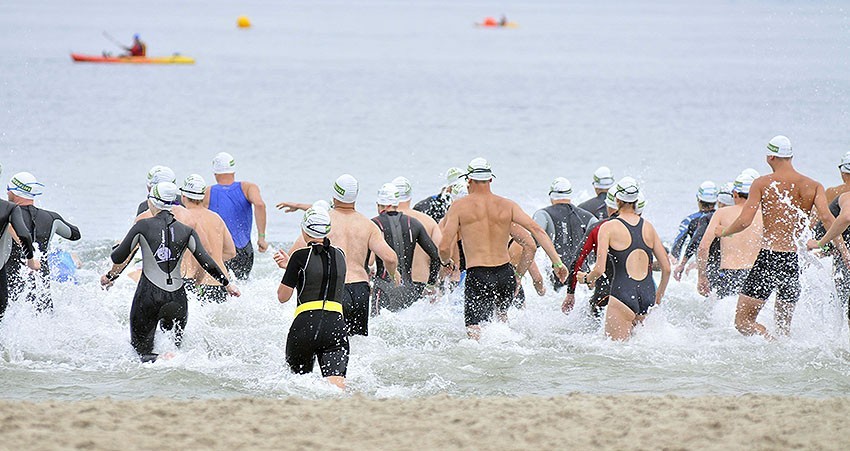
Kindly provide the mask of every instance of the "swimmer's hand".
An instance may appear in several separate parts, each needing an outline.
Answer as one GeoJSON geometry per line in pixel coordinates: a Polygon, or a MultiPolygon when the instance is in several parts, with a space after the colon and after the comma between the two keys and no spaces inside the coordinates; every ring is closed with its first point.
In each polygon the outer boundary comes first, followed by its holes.
{"type": "Polygon", "coordinates": [[[259,252],[264,253],[268,250],[269,246],[264,236],[260,236],[257,241],[258,249],[259,252]]]}
{"type": "Polygon", "coordinates": [[[561,311],[565,314],[569,313],[573,309],[575,301],[575,294],[567,293],[561,307],[561,311]]]}
{"type": "Polygon", "coordinates": [[[295,212],[301,210],[306,210],[310,208],[310,205],[306,204],[291,202],[281,202],[276,205],[276,209],[282,209],[284,213],[290,213],[295,212]]]}
{"type": "Polygon", "coordinates": [[[277,265],[282,269],[286,269],[289,261],[289,255],[285,251],[281,249],[276,252],[273,257],[277,265]]]}
{"type": "Polygon", "coordinates": [[[700,295],[705,296],[709,296],[710,293],[709,282],[705,274],[700,274],[698,278],[698,283],[697,288],[700,295]]]}
{"type": "Polygon", "coordinates": [[[105,273],[101,278],[100,281],[101,285],[107,290],[112,287],[114,283],[114,279],[110,279],[105,273]]]}
{"type": "Polygon", "coordinates": [[[34,259],[28,259],[26,263],[27,267],[34,271],[39,271],[41,268],[40,260],[38,259],[32,258],[34,259]]]}
{"type": "Polygon", "coordinates": [[[685,268],[685,262],[684,261],[677,265],[673,273],[673,276],[676,281],[681,281],[681,277],[683,272],[685,268]]]}
{"type": "Polygon", "coordinates": [[[559,261],[553,265],[553,269],[554,273],[562,283],[565,282],[569,274],[569,271],[564,263],[559,261]]]}
{"type": "Polygon", "coordinates": [[[401,284],[401,276],[398,270],[396,270],[393,275],[392,278],[395,285],[396,286],[400,286],[401,284]]]}
{"type": "Polygon", "coordinates": [[[819,248],[818,240],[817,240],[812,239],[807,241],[807,249],[809,250],[813,250],[819,248]]]}
{"type": "Polygon", "coordinates": [[[544,296],[546,293],[546,288],[542,278],[538,279],[533,279],[533,285],[539,297],[540,296],[544,296]]]}
{"type": "Polygon", "coordinates": [[[232,284],[228,284],[225,288],[229,295],[235,297],[240,297],[241,293],[239,289],[232,284]]]}

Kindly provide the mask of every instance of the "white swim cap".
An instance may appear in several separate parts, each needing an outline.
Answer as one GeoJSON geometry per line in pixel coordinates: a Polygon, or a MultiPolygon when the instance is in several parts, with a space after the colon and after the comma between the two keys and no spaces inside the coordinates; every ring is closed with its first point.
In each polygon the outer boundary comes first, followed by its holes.
{"type": "Polygon", "coordinates": [[[452,200],[453,201],[460,199],[468,195],[468,186],[466,180],[458,180],[452,185],[449,193],[452,200]]]}
{"type": "Polygon", "coordinates": [[[203,200],[205,196],[206,183],[203,177],[197,174],[192,174],[185,179],[181,188],[180,187],[180,192],[186,197],[193,200],[203,200]]]}
{"type": "Polygon", "coordinates": [[[619,206],[616,199],[616,187],[612,186],[608,191],[605,200],[606,207],[614,210],[618,210],[619,206]]]}
{"type": "Polygon", "coordinates": [[[397,187],[394,183],[385,183],[378,191],[376,204],[384,206],[398,206],[399,202],[399,195],[397,187]]]}
{"type": "Polygon", "coordinates": [[[469,162],[466,175],[469,180],[484,181],[489,181],[495,177],[492,172],[490,165],[485,158],[478,157],[469,162]]]}
{"type": "Polygon", "coordinates": [[[557,177],[550,185],[549,196],[551,200],[562,200],[571,198],[572,191],[572,187],[570,181],[565,178],[561,177],[557,177]]]}
{"type": "Polygon", "coordinates": [[[616,199],[629,203],[636,202],[640,191],[636,180],[631,177],[623,177],[616,185],[615,195],[616,199]]]}
{"type": "Polygon", "coordinates": [[[782,135],[778,135],[771,139],[767,145],[767,150],[766,154],[769,156],[774,156],[782,158],[789,158],[793,156],[792,146],[789,138],[782,135]]]}
{"type": "Polygon", "coordinates": [[[606,166],[602,166],[595,171],[593,175],[593,184],[594,188],[601,189],[607,189],[613,186],[615,181],[612,171],[606,166]]]}
{"type": "Polygon", "coordinates": [[[213,162],[213,170],[214,174],[228,174],[235,173],[235,160],[232,155],[226,152],[220,152],[214,157],[213,162]]]}
{"type": "Polygon", "coordinates": [[[166,181],[168,182],[175,183],[176,181],[176,177],[174,171],[167,167],[159,165],[156,165],[151,168],[147,174],[146,181],[148,189],[150,188],[158,183],[166,181]]]}
{"type": "Polygon", "coordinates": [[[448,187],[454,184],[458,180],[466,174],[461,168],[457,167],[452,167],[447,170],[445,177],[446,181],[445,186],[448,187]]]}
{"type": "Polygon", "coordinates": [[[733,192],[745,194],[749,194],[754,179],[748,174],[743,173],[737,177],[734,183],[734,187],[733,192]]]}
{"type": "Polygon", "coordinates": [[[728,206],[734,204],[734,200],[732,196],[734,188],[734,183],[730,182],[727,182],[719,188],[718,193],[717,199],[719,203],[728,206]]]}
{"type": "Polygon", "coordinates": [[[410,181],[406,177],[400,176],[395,178],[392,182],[396,187],[398,191],[398,198],[400,202],[406,202],[411,200],[412,196],[412,187],[410,181]]]}
{"type": "Polygon", "coordinates": [[[700,186],[697,193],[697,199],[702,202],[709,203],[716,203],[718,196],[718,189],[715,183],[711,181],[704,181],[700,186]]]}
{"type": "Polygon", "coordinates": [[[312,204],[312,208],[319,208],[323,209],[327,211],[330,211],[331,207],[330,203],[324,200],[317,200],[312,204]]]}
{"type": "Polygon", "coordinates": [[[178,188],[174,183],[165,181],[167,182],[160,182],[153,186],[147,198],[150,200],[154,207],[161,210],[171,210],[173,206],[178,204],[177,200],[178,192],[178,188]]]}
{"type": "Polygon", "coordinates": [[[38,182],[34,175],[28,172],[20,172],[13,175],[7,186],[7,190],[20,197],[28,199],[34,199],[38,196],[43,194],[44,185],[38,182]]]}
{"type": "Polygon", "coordinates": [[[304,233],[313,238],[324,238],[330,233],[331,227],[331,221],[330,216],[327,210],[321,208],[311,207],[305,213],[301,222],[301,228],[304,233]]]}
{"type": "Polygon", "coordinates": [[[741,174],[743,174],[748,175],[754,179],[756,179],[760,177],[760,173],[756,170],[752,168],[748,168],[743,170],[741,174]]]}
{"type": "Polygon", "coordinates": [[[641,215],[646,205],[646,200],[644,194],[641,192],[638,193],[638,198],[635,205],[635,212],[637,215],[641,215]]]}
{"type": "Polygon", "coordinates": [[[355,203],[359,190],[359,185],[356,179],[349,174],[343,174],[336,179],[333,188],[334,190],[333,195],[334,199],[344,203],[355,203]]]}
{"type": "Polygon", "coordinates": [[[843,156],[841,160],[841,164],[839,165],[839,169],[844,173],[850,173],[850,152],[846,152],[843,156]]]}

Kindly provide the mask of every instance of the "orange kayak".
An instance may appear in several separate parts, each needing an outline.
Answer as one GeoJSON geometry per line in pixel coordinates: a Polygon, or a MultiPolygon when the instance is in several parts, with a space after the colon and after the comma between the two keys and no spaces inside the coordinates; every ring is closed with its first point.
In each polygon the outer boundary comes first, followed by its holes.
{"type": "Polygon", "coordinates": [[[72,60],[76,62],[101,63],[136,64],[195,64],[194,58],[177,54],[171,56],[157,57],[139,57],[117,56],[89,55],[75,53],[71,53],[72,60]]]}

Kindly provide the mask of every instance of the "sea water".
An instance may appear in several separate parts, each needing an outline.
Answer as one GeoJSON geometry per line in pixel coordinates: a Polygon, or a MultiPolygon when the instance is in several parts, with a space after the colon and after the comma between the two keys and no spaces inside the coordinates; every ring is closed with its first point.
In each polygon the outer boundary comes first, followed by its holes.
{"type": "MultiPolygon", "coordinates": [[[[83,231],[79,243],[55,242],[81,256],[80,285],[53,284],[54,312],[39,315],[25,302],[12,302],[0,326],[0,397],[14,399],[270,396],[324,397],[337,394],[317,375],[293,376],[284,365],[284,344],[295,306],[278,304],[275,291],[282,275],[268,255],[259,254],[251,281],[239,284],[244,296],[220,305],[191,304],[184,344],[172,360],[140,365],[130,345],[128,318],[134,285],[124,276],[107,292],[96,281],[107,268],[110,245],[128,231],[136,206],[145,197],[144,176],[152,164],[171,165],[180,179],[196,171],[212,182],[211,159],[220,150],[235,155],[239,178],[257,182],[269,207],[268,237],[275,248],[288,248],[297,234],[299,216],[274,210],[276,201],[329,199],[332,180],[346,171],[361,180],[359,211],[374,216],[374,195],[381,184],[400,174],[412,180],[416,200],[439,190],[442,172],[480,155],[489,159],[497,176],[492,189],[516,200],[530,213],[546,204],[550,180],[560,175],[572,180],[577,201],[591,197],[590,175],[600,164],[639,179],[648,197],[646,216],[666,240],[673,239],[679,220],[696,209],[695,192],[701,180],[728,181],[747,166],[765,173],[764,145],[774,134],[787,134],[795,145],[795,166],[829,186],[839,183],[836,165],[847,148],[850,89],[848,12],[841,2],[766,1],[686,2],[444,1],[152,2],[5,0],[0,7],[0,179],[27,169],[47,185],[37,204],[59,212],[83,231]],[[198,60],[192,67],[72,64],[68,53],[120,52],[102,34],[103,30],[128,44],[133,33],[140,32],[150,55],[186,54],[198,60]],[[518,29],[478,29],[472,23],[505,13],[518,29]],[[237,30],[234,20],[243,13],[252,19],[252,29],[237,30]]],[[[670,285],[664,301],[626,344],[606,341],[600,325],[588,317],[587,292],[580,287],[574,312],[561,314],[562,292],[537,296],[526,280],[527,309],[509,311],[510,322],[486,327],[480,342],[466,340],[459,292],[372,319],[369,337],[352,337],[348,381],[352,391],[378,397],[407,397],[446,393],[457,395],[552,395],[572,392],[698,395],[760,393],[825,397],[850,393],[850,343],[842,301],[835,299],[829,262],[806,255],[802,297],[794,317],[792,336],[771,343],[738,334],[733,325],[735,299],[708,300],[696,294],[694,273],[670,285]]],[[[773,330],[773,307],[770,301],[759,318],[773,330]]],[[[157,351],[176,351],[165,333],[157,339],[157,351]]]]}

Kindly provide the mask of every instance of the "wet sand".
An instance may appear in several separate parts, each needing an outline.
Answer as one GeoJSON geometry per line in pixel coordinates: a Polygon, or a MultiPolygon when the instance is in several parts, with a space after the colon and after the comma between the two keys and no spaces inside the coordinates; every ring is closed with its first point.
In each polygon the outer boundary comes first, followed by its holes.
{"type": "Polygon", "coordinates": [[[378,400],[362,397],[317,400],[291,399],[274,400],[252,398],[242,399],[179,401],[152,399],[137,401],[116,401],[108,399],[73,402],[1,402],[0,448],[7,449],[368,449],[726,449],[846,449],[849,442],[850,397],[824,400],[773,396],[703,397],[696,398],[574,395],[550,398],[456,398],[441,396],[427,398],[378,400]]]}

